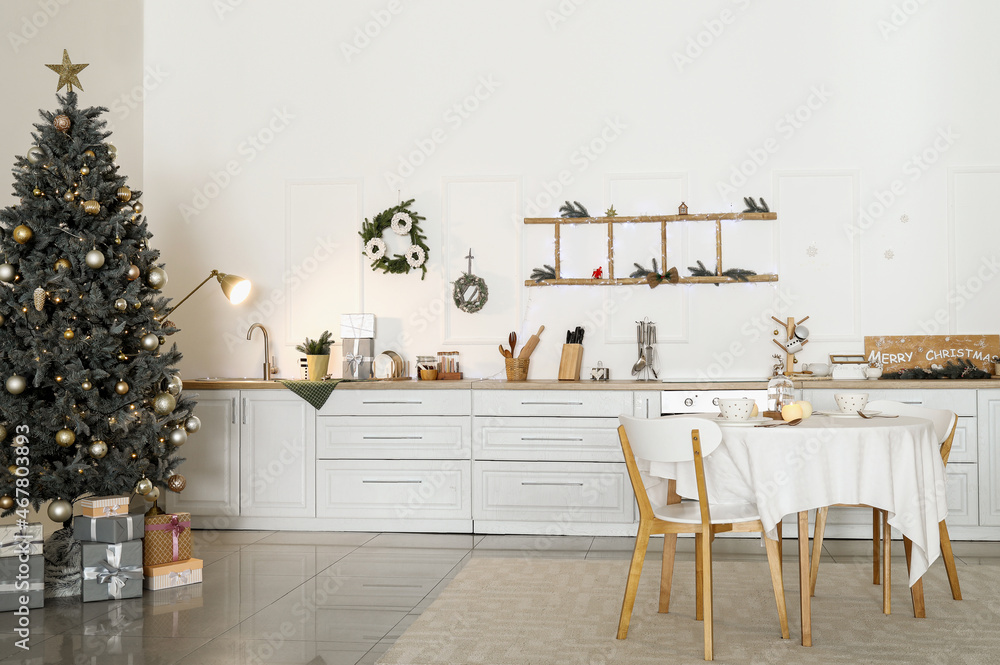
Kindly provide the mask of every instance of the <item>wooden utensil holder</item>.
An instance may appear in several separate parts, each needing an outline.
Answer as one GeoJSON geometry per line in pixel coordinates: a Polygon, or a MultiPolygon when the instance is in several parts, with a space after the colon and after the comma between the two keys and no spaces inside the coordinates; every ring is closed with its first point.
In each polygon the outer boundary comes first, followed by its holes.
{"type": "Polygon", "coordinates": [[[508,381],[525,381],[527,377],[529,359],[509,358],[505,358],[505,368],[508,381]]]}
{"type": "Polygon", "coordinates": [[[582,344],[564,344],[562,348],[562,353],[558,373],[558,380],[563,381],[578,381],[580,378],[580,373],[583,349],[582,344]]]}

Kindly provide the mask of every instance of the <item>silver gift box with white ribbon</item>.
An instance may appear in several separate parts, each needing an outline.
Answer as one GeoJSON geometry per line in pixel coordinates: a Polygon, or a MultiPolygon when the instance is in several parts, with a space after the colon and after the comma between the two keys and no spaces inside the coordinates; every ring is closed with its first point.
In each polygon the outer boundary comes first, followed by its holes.
{"type": "Polygon", "coordinates": [[[22,598],[27,596],[27,602],[23,605],[29,608],[40,608],[44,606],[44,557],[40,554],[27,557],[27,575],[22,571],[20,557],[8,557],[0,558],[0,612],[13,611],[19,609],[22,605],[22,598]]]}
{"type": "Polygon", "coordinates": [[[43,551],[43,528],[41,523],[28,523],[22,528],[14,524],[0,526],[0,558],[9,557],[17,557],[23,553],[30,555],[41,555],[43,551]]]}
{"type": "Polygon", "coordinates": [[[144,514],[131,514],[118,517],[110,517],[94,518],[86,516],[78,516],[74,518],[74,540],[83,541],[109,543],[117,543],[144,538],[144,514]]]}
{"type": "Polygon", "coordinates": [[[82,598],[83,602],[140,597],[143,589],[142,554],[142,540],[133,540],[116,544],[83,542],[82,547],[82,565],[83,569],[82,598]]]}
{"type": "Polygon", "coordinates": [[[374,355],[374,340],[366,338],[344,338],[343,343],[343,379],[369,379],[373,377],[372,366],[374,355]]]}

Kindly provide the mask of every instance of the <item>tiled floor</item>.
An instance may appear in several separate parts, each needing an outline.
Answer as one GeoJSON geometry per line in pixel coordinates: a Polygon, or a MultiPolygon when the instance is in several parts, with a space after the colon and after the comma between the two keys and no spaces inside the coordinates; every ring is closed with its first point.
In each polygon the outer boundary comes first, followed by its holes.
{"type": "MultiPolygon", "coordinates": [[[[5,663],[193,665],[280,664],[347,665],[374,663],[448,584],[471,557],[630,558],[633,538],[288,532],[195,531],[195,554],[205,562],[203,584],[155,592],[147,591],[142,599],[81,604],[78,599],[46,602],[46,608],[30,611],[30,651],[15,647],[16,617],[11,613],[0,614],[0,659],[5,663]]],[[[758,539],[717,538],[712,553],[717,561],[764,558],[763,547],[758,539]]],[[[1000,565],[1000,543],[956,542],[955,551],[961,565],[1000,565]]],[[[823,555],[828,561],[870,561],[869,542],[826,540],[823,555]]],[[[682,539],[677,559],[693,559],[693,540],[682,539]]],[[[794,560],[796,540],[785,540],[784,557],[794,560]]],[[[655,539],[649,549],[662,550],[662,539],[655,539]]],[[[902,544],[892,551],[902,557],[902,544]]]]}

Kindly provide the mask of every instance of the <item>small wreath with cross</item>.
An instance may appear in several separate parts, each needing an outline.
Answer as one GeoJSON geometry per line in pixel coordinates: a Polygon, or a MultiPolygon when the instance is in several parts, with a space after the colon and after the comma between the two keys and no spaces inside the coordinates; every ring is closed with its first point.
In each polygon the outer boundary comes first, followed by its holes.
{"type": "Polygon", "coordinates": [[[488,300],[488,288],[484,280],[479,276],[469,273],[464,273],[454,282],[453,295],[454,303],[458,309],[468,313],[475,313],[481,310],[488,300]]]}
{"type": "Polygon", "coordinates": [[[429,250],[425,236],[419,226],[419,222],[426,218],[410,210],[415,199],[410,199],[394,207],[382,211],[370,221],[366,218],[359,234],[364,242],[364,253],[371,262],[371,270],[381,270],[385,273],[405,274],[419,267],[422,271],[421,280],[426,276],[427,268],[426,263],[429,250]],[[396,235],[409,236],[411,244],[404,254],[396,254],[390,258],[386,256],[387,246],[382,237],[384,232],[391,228],[396,235]]]}

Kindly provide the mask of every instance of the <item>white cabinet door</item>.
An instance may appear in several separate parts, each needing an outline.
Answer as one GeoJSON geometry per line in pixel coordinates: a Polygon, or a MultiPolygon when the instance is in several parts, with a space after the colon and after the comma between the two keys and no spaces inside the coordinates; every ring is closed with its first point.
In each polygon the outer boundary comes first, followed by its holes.
{"type": "Polygon", "coordinates": [[[979,451],[979,500],[980,525],[989,526],[1000,526],[1000,390],[980,390],[979,395],[977,427],[979,451]]]}
{"type": "Polygon", "coordinates": [[[470,519],[472,515],[469,501],[472,493],[471,478],[471,462],[466,460],[321,460],[316,464],[319,481],[319,502],[318,513],[320,517],[387,519],[403,520],[424,519],[470,519]]]}
{"type": "Polygon", "coordinates": [[[946,472],[948,514],[946,521],[949,526],[979,526],[979,487],[977,469],[977,465],[965,463],[948,463],[946,472]]]}
{"type": "Polygon", "coordinates": [[[177,471],[186,477],[187,485],[182,493],[166,492],[164,504],[170,512],[190,512],[194,517],[217,516],[239,516],[239,472],[240,432],[237,421],[239,390],[210,390],[187,394],[197,402],[194,412],[202,422],[201,429],[190,436],[178,453],[186,460],[177,471]]]}
{"type": "Polygon", "coordinates": [[[240,457],[241,499],[241,516],[260,517],[315,517],[315,449],[316,411],[311,405],[290,391],[241,391],[241,453],[240,457]]]}

